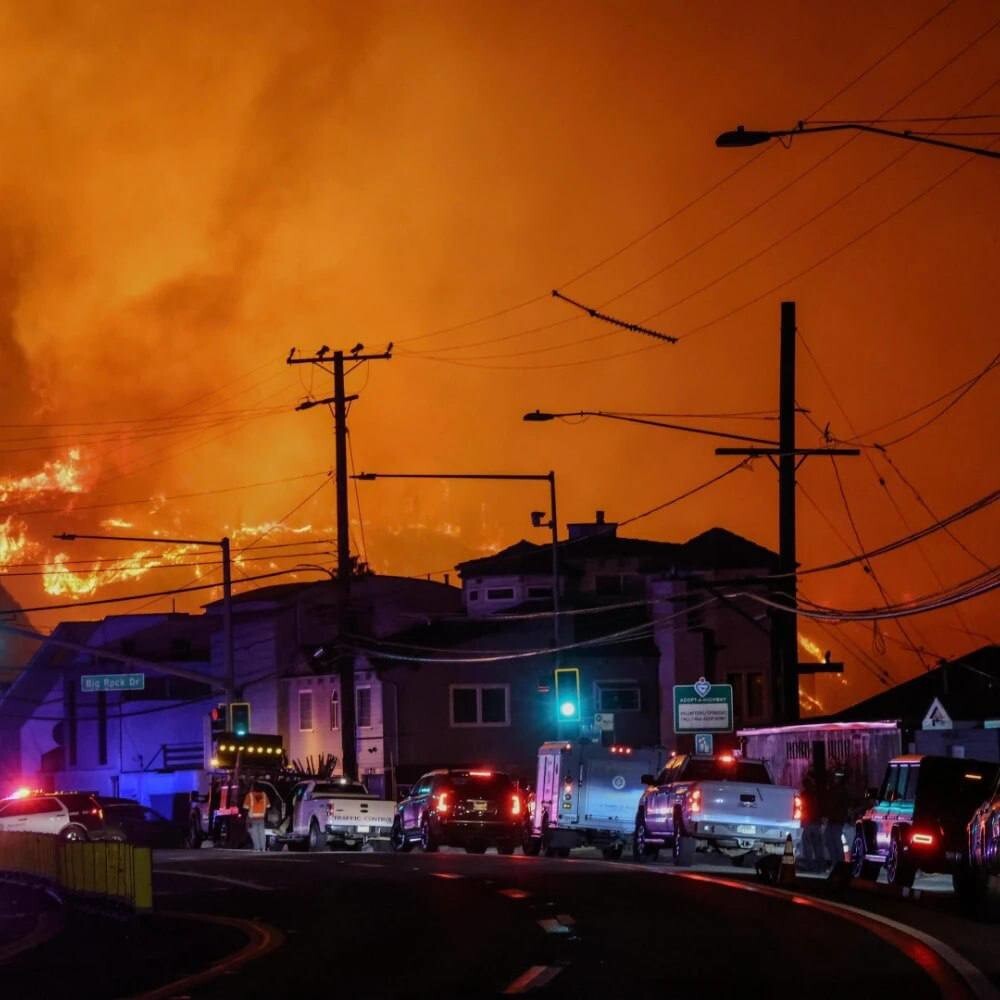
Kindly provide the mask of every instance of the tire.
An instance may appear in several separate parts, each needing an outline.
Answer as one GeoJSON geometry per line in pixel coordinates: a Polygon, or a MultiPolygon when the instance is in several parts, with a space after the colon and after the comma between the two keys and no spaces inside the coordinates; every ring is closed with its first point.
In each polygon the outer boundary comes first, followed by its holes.
{"type": "Polygon", "coordinates": [[[619,843],[602,849],[602,854],[605,860],[616,860],[620,859],[623,853],[623,845],[619,843]]]}
{"type": "Polygon", "coordinates": [[[439,845],[433,833],[428,817],[426,815],[421,822],[420,831],[420,844],[424,853],[434,853],[438,851],[439,845]]]}
{"type": "Polygon", "coordinates": [[[522,849],[525,856],[538,856],[542,849],[541,838],[532,836],[526,832],[522,839],[522,849]]]}
{"type": "Polygon", "coordinates": [[[694,863],[696,843],[693,838],[685,834],[683,822],[679,815],[674,816],[674,833],[672,845],[672,855],[674,865],[680,867],[689,867],[694,863]]]}
{"type": "Polygon", "coordinates": [[[891,839],[889,852],[885,864],[887,880],[890,885],[902,888],[908,888],[913,885],[916,869],[903,853],[899,834],[894,832],[891,839]]]}
{"type": "Polygon", "coordinates": [[[310,824],[306,849],[310,852],[319,852],[327,850],[327,846],[325,834],[321,831],[317,822],[314,817],[310,824]]]}
{"type": "Polygon", "coordinates": [[[390,845],[393,852],[398,853],[406,853],[412,850],[413,844],[406,837],[401,823],[398,817],[394,821],[391,829],[390,838],[390,845]]]}
{"type": "Polygon", "coordinates": [[[59,836],[62,841],[67,842],[87,842],[89,839],[85,828],[76,824],[70,824],[61,830],[59,836]]]}
{"type": "Polygon", "coordinates": [[[880,867],[878,863],[866,860],[867,847],[863,831],[859,828],[856,832],[852,843],[851,856],[851,877],[873,882],[877,880],[880,867]]]}
{"type": "Polygon", "coordinates": [[[659,854],[659,848],[648,843],[647,837],[648,835],[643,814],[638,814],[633,836],[633,859],[639,863],[655,860],[659,854]]]}

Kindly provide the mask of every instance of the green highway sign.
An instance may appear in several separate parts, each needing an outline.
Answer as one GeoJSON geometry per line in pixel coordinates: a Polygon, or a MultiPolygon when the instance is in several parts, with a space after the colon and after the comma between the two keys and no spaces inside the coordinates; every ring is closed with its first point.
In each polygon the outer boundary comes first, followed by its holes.
{"type": "Polygon", "coordinates": [[[719,732],[731,732],[733,728],[733,690],[730,684],[712,684],[703,677],[692,685],[673,685],[674,733],[709,734],[719,732]]]}
{"type": "Polygon", "coordinates": [[[125,674],[81,675],[81,688],[82,692],[121,691],[136,691],[145,689],[145,675],[141,673],[125,674]]]}

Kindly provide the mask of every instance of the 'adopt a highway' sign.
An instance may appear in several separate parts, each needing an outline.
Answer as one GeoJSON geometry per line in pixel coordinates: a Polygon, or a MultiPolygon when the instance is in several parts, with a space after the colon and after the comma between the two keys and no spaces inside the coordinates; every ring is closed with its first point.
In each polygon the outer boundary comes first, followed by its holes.
{"type": "Polygon", "coordinates": [[[702,676],[694,685],[677,685],[673,686],[674,712],[674,733],[698,733],[731,732],[733,728],[733,690],[730,684],[712,684],[702,676]]]}

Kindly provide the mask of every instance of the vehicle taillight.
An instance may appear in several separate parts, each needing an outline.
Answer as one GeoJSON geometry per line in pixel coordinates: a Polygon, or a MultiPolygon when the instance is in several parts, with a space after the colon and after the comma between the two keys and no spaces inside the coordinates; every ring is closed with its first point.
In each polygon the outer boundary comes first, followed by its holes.
{"type": "Polygon", "coordinates": [[[512,797],[511,812],[512,816],[519,816],[521,813],[521,799],[519,795],[515,794],[512,797]]]}
{"type": "Polygon", "coordinates": [[[701,803],[702,793],[700,788],[693,788],[689,794],[688,801],[689,811],[692,813],[697,813],[701,811],[701,803]]]}
{"type": "Polygon", "coordinates": [[[449,808],[449,804],[447,800],[448,792],[440,792],[436,797],[437,800],[435,808],[439,814],[443,814],[447,812],[449,808]]]}
{"type": "Polygon", "coordinates": [[[931,846],[934,842],[934,838],[933,834],[927,833],[912,833],[910,839],[911,844],[917,846],[931,846]]]}
{"type": "Polygon", "coordinates": [[[803,820],[803,815],[802,800],[800,794],[795,794],[793,800],[793,820],[797,820],[799,821],[803,820]]]}

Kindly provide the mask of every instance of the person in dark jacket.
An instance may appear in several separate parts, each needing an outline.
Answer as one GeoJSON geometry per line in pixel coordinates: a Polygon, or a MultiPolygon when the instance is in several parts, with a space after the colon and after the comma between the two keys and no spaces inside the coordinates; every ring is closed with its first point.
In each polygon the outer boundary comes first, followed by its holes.
{"type": "Polygon", "coordinates": [[[845,768],[835,762],[827,787],[823,805],[823,812],[826,822],[824,833],[824,843],[831,866],[844,859],[844,844],[842,839],[845,825],[849,819],[849,802],[845,768]]]}
{"type": "Polygon", "coordinates": [[[803,815],[801,844],[803,868],[807,870],[822,870],[824,863],[821,790],[825,784],[814,766],[810,766],[803,777],[801,792],[801,798],[803,815]]]}

